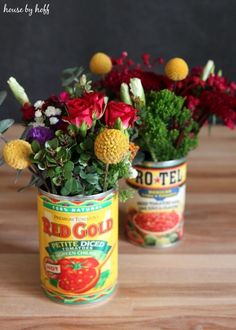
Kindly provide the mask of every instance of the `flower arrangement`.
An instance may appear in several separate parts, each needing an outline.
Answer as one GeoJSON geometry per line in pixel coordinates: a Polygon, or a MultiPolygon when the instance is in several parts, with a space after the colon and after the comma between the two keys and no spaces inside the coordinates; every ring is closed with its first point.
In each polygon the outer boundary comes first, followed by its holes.
{"type": "Polygon", "coordinates": [[[206,122],[211,122],[217,116],[228,128],[233,128],[236,121],[236,84],[227,80],[220,71],[216,74],[213,61],[209,61],[204,68],[193,68],[190,72],[187,64],[182,58],[173,58],[164,65],[164,74],[159,74],[154,71],[157,65],[163,66],[164,62],[162,58],[153,58],[148,54],[142,55],[142,64],[136,63],[128,57],[127,52],[123,52],[120,58],[111,60],[113,65],[109,73],[103,71],[104,75],[96,85],[97,90],[103,90],[114,99],[119,99],[137,109],[139,118],[136,122],[131,133],[132,141],[138,144],[145,160],[162,161],[177,159],[184,157],[197,146],[199,131],[206,122]]]}
{"type": "MultiPolygon", "coordinates": [[[[10,78],[8,83],[14,95],[21,105],[24,123],[26,127],[21,139],[6,142],[3,151],[3,157],[6,163],[17,170],[29,169],[32,175],[29,186],[35,185],[50,193],[65,196],[85,196],[97,194],[117,187],[119,178],[134,176],[135,172],[131,165],[134,155],[134,149],[129,141],[129,128],[136,118],[137,110],[132,107],[121,102],[109,101],[103,93],[92,91],[91,86],[91,81],[88,81],[85,75],[81,75],[81,69],[66,69],[63,74],[63,83],[66,90],[58,96],[53,95],[44,101],[40,100],[32,104],[24,90],[14,78],[10,78]]],[[[123,200],[128,197],[129,193],[124,189],[119,196],[123,200]]]]}

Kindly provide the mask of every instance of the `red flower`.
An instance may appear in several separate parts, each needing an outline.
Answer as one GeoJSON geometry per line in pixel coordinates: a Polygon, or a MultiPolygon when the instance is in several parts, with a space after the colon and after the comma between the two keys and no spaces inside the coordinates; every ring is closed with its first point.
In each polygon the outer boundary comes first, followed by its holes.
{"type": "Polygon", "coordinates": [[[60,93],[59,97],[59,101],[63,103],[69,100],[70,99],[70,95],[66,92],[64,91],[60,93]]]}
{"type": "Polygon", "coordinates": [[[79,127],[80,127],[83,122],[85,122],[89,129],[92,125],[94,117],[98,118],[97,119],[101,118],[105,104],[104,95],[100,93],[92,92],[90,93],[86,93],[80,98],[75,98],[67,101],[66,104],[68,115],[68,116],[62,118],[65,120],[79,127]]]}
{"type": "Polygon", "coordinates": [[[33,120],[34,119],[35,109],[31,104],[27,103],[25,103],[21,109],[21,110],[23,114],[23,120],[28,122],[29,121],[33,120]]]}
{"type": "Polygon", "coordinates": [[[197,106],[198,106],[200,102],[199,98],[195,97],[191,95],[188,95],[186,98],[186,104],[187,108],[191,110],[195,110],[197,106]]]}
{"type": "Polygon", "coordinates": [[[233,129],[236,122],[236,101],[235,97],[233,97],[224,93],[205,91],[201,94],[200,100],[199,109],[201,109],[201,115],[200,120],[197,121],[201,124],[203,124],[210,114],[213,114],[222,119],[225,125],[230,128],[233,129]]]}
{"type": "Polygon", "coordinates": [[[151,58],[150,54],[146,53],[145,52],[142,56],[142,58],[144,65],[149,67],[150,65],[150,56],[151,58]]]}
{"type": "Polygon", "coordinates": [[[122,102],[120,102],[110,101],[106,109],[105,114],[105,120],[106,124],[110,127],[114,127],[114,125],[117,119],[120,118],[125,129],[126,128],[131,127],[135,124],[134,123],[137,118],[136,113],[137,115],[137,110],[133,108],[133,107],[122,102]]]}
{"type": "Polygon", "coordinates": [[[91,92],[89,93],[85,93],[83,97],[90,105],[90,107],[92,114],[96,115],[96,119],[100,119],[103,114],[103,112],[105,105],[105,99],[103,94],[98,92],[91,92]]]}
{"type": "Polygon", "coordinates": [[[164,59],[162,57],[158,57],[158,59],[157,60],[160,65],[164,64],[164,59]]]}

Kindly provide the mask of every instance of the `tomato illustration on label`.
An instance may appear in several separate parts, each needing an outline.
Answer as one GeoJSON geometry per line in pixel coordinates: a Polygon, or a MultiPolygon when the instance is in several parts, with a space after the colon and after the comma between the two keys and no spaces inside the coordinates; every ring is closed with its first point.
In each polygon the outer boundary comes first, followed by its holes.
{"type": "Polygon", "coordinates": [[[57,198],[41,191],[38,197],[39,225],[40,233],[40,266],[42,287],[47,296],[53,300],[67,304],[83,304],[95,302],[110,296],[115,290],[118,272],[117,267],[118,248],[117,244],[118,238],[118,194],[115,190],[100,195],[89,198],[65,198],[61,196],[57,198]]]}
{"type": "Polygon", "coordinates": [[[180,216],[177,213],[173,211],[174,212],[149,212],[141,213],[137,214],[134,218],[134,223],[135,223],[137,227],[141,228],[143,230],[150,232],[166,233],[171,230],[177,226],[178,226],[180,220],[180,216]]]}
{"type": "Polygon", "coordinates": [[[98,281],[100,276],[100,271],[99,262],[94,258],[88,257],[90,258],[65,258],[57,261],[61,268],[61,275],[60,273],[58,284],[61,289],[75,293],[82,293],[87,291],[94,287],[98,281]]]}

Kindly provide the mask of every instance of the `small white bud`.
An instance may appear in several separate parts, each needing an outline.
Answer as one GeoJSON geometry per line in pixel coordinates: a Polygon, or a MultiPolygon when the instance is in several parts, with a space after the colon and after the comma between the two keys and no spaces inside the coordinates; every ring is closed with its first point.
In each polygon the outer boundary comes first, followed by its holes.
{"type": "Polygon", "coordinates": [[[59,119],[58,121],[58,118],[54,117],[50,117],[49,120],[51,125],[56,125],[54,124],[58,123],[59,119]]]}
{"type": "Polygon", "coordinates": [[[45,115],[48,117],[55,116],[56,114],[56,108],[52,106],[48,106],[45,112],[45,115]]]}
{"type": "Polygon", "coordinates": [[[8,81],[7,82],[13,94],[18,102],[22,105],[24,105],[26,103],[30,103],[27,94],[25,92],[24,88],[20,85],[14,77],[10,77],[8,81]]]}
{"type": "Polygon", "coordinates": [[[45,101],[39,100],[35,102],[34,107],[37,109],[41,108],[43,106],[44,102],[45,101]]]}
{"type": "Polygon", "coordinates": [[[37,118],[42,117],[42,112],[39,110],[38,109],[35,113],[35,117],[37,118]]]}

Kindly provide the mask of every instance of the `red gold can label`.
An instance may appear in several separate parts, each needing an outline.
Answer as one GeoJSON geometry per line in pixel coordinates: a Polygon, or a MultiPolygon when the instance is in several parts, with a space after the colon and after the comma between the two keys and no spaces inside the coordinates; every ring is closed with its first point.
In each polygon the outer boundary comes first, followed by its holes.
{"type": "Polygon", "coordinates": [[[39,230],[40,234],[40,269],[42,286],[47,296],[53,300],[67,304],[76,304],[92,303],[107,297],[113,293],[117,281],[118,259],[118,195],[116,191],[113,191],[84,198],[64,197],[50,194],[40,191],[38,197],[39,230]]]}
{"type": "Polygon", "coordinates": [[[127,210],[126,233],[130,242],[146,247],[155,247],[159,248],[171,246],[181,240],[183,233],[183,217],[185,205],[186,176],[187,166],[184,158],[179,160],[158,163],[150,162],[145,162],[141,165],[134,166],[138,173],[136,179],[129,179],[125,182],[134,190],[134,198],[131,198],[126,204],[127,210]]]}

